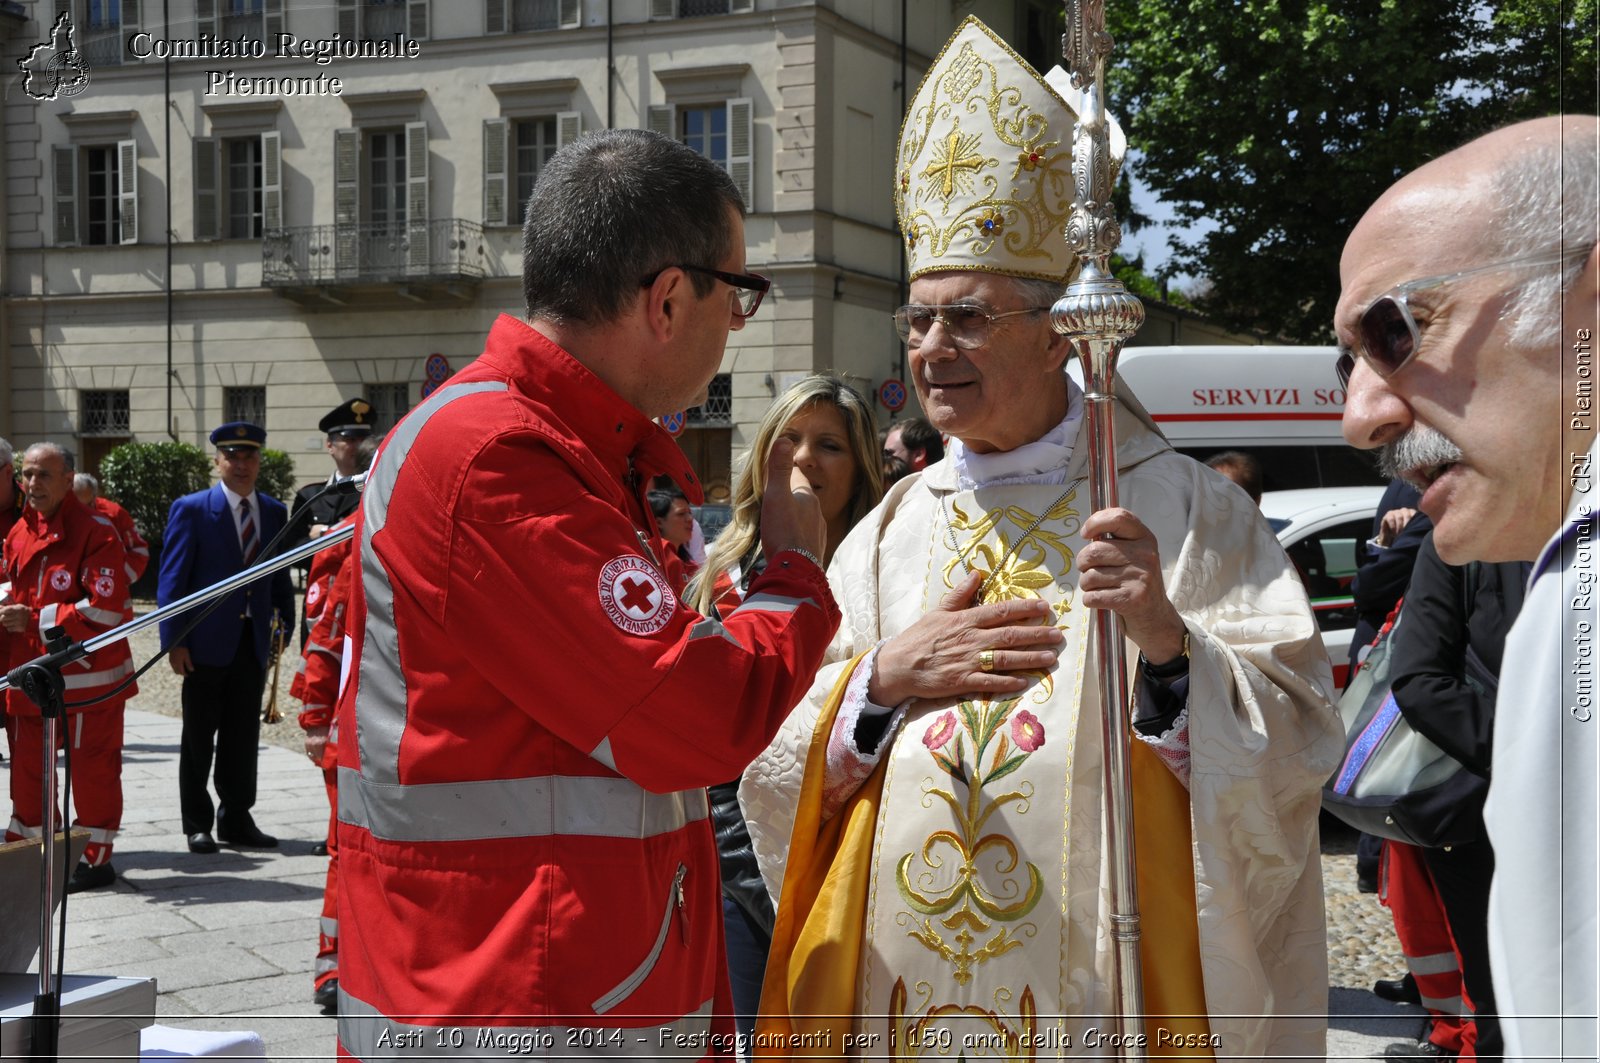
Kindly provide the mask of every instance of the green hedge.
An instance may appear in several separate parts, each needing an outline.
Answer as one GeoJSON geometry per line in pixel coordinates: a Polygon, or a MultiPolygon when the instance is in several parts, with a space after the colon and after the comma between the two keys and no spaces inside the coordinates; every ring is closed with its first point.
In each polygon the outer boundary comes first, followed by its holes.
{"type": "Polygon", "coordinates": [[[112,449],[101,462],[99,474],[104,495],[121,504],[130,512],[140,533],[157,549],[162,541],[170,506],[179,497],[210,486],[212,464],[204,450],[194,444],[164,441],[152,443],[127,443],[112,449]]]}
{"type": "Polygon", "coordinates": [[[268,495],[287,505],[291,503],[297,489],[292,458],[286,452],[270,448],[263,448],[257,486],[258,492],[268,495]]]}

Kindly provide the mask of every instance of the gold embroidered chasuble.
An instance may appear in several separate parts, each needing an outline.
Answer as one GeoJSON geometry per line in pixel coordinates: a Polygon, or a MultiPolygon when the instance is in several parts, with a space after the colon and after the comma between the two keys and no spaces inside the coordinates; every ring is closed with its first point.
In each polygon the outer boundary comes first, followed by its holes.
{"type": "MultiPolygon", "coordinates": [[[[883,787],[876,808],[855,971],[853,1054],[899,1058],[1046,1059],[1106,1053],[1113,1004],[1101,789],[1102,751],[1087,611],[1077,604],[1078,529],[1089,512],[1087,486],[1013,485],[959,491],[948,460],[902,483],[841,547],[829,573],[845,615],[827,667],[771,747],[748,771],[740,794],[764,874],[777,892],[805,766],[819,714],[850,659],[910,626],[971,569],[989,574],[986,599],[1044,597],[1068,639],[1057,666],[1017,698],[989,701],[979,697],[913,704],[872,779],[883,787]]],[[[1247,499],[1194,462],[1178,456],[1137,415],[1118,409],[1120,500],[1157,534],[1168,591],[1190,629],[1192,658],[1188,705],[1191,837],[1142,846],[1145,878],[1170,861],[1186,862],[1180,890],[1148,891],[1163,910],[1144,913],[1172,951],[1197,946],[1208,1024],[1166,1023],[1174,1034],[1211,1031],[1218,1059],[1258,1054],[1321,1055],[1325,1038],[1326,958],[1316,824],[1321,784],[1339,751],[1328,666],[1303,589],[1265,522],[1247,499]]],[[[1086,446],[1079,440],[1068,479],[1082,476],[1086,446]]],[[[1168,770],[1140,749],[1142,769],[1168,770]]],[[[1162,941],[1150,940],[1145,955],[1164,956],[1162,941]]]]}

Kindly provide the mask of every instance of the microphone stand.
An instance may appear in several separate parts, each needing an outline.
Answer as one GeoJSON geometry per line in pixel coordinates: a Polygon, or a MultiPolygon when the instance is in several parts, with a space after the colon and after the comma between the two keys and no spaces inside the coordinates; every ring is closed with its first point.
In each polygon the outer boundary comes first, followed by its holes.
{"type": "MultiPolygon", "coordinates": [[[[82,642],[69,642],[59,626],[45,632],[47,653],[8,672],[0,681],[0,693],[15,687],[39,707],[44,724],[42,796],[46,828],[42,830],[42,842],[39,988],[32,1013],[30,1058],[47,1061],[57,1059],[59,1043],[60,998],[52,982],[51,941],[53,936],[56,836],[54,823],[57,797],[55,758],[59,724],[65,713],[63,668],[154,624],[225,595],[353,537],[356,525],[351,523],[282,553],[170,604],[82,642]]],[[[352,484],[357,492],[364,486],[365,473],[337,485],[352,484]]]]}

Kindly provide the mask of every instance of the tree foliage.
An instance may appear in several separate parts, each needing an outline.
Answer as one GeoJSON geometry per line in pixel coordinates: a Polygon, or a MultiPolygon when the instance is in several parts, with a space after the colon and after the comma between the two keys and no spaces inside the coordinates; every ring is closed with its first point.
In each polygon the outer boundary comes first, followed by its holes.
{"type": "Polygon", "coordinates": [[[1116,41],[1108,96],[1136,154],[1131,164],[1137,176],[1172,208],[1180,224],[1212,223],[1214,230],[1175,241],[1174,267],[1208,281],[1197,305],[1228,326],[1314,342],[1326,341],[1339,288],[1338,259],[1349,230],[1380,193],[1406,172],[1507,121],[1556,111],[1594,82],[1594,0],[1521,0],[1508,0],[1497,7],[1459,0],[1122,0],[1106,5],[1108,27],[1116,41]]]}
{"type": "Polygon", "coordinates": [[[202,449],[192,444],[176,442],[125,443],[111,450],[100,463],[101,492],[128,510],[142,536],[156,549],[162,540],[171,503],[181,496],[206,488],[210,482],[211,463],[202,449]]]}
{"type": "Polygon", "coordinates": [[[293,460],[285,451],[265,447],[262,452],[259,473],[256,486],[258,491],[287,504],[292,500],[296,490],[296,483],[293,460]]]}

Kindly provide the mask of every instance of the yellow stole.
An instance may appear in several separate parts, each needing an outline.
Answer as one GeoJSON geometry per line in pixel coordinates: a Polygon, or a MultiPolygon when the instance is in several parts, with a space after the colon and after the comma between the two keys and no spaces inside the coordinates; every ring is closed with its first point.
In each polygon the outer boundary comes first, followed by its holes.
{"type": "MultiPolygon", "coordinates": [[[[810,743],[763,988],[752,1055],[767,1058],[789,1058],[789,1044],[842,1045],[852,1030],[875,832],[885,775],[882,763],[832,820],[820,822],[827,742],[857,659],[842,672],[823,709],[810,743]]],[[[1209,1032],[1199,951],[1188,793],[1151,748],[1137,739],[1130,744],[1135,818],[1135,848],[1142,931],[1140,946],[1147,1015],[1148,1057],[1213,1058],[1207,1047],[1209,1032]]]]}

